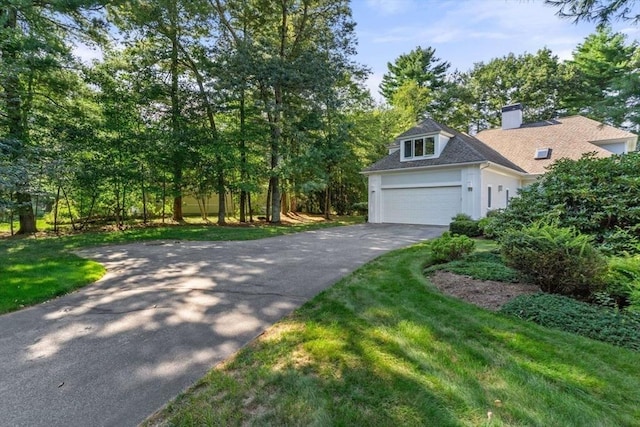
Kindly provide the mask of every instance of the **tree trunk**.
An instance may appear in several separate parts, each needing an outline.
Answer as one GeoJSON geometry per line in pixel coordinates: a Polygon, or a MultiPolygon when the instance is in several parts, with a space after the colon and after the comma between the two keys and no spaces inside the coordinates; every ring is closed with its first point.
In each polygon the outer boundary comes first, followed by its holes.
{"type": "MultiPolygon", "coordinates": [[[[26,131],[23,125],[23,110],[19,78],[16,74],[9,72],[4,82],[4,96],[6,100],[6,113],[9,143],[13,145],[15,154],[11,157],[16,160],[25,155],[26,131]]],[[[16,234],[29,234],[37,232],[31,197],[29,193],[18,191],[16,197],[19,220],[19,228],[16,234]]],[[[3,27],[11,34],[17,27],[17,11],[15,7],[9,7],[0,10],[0,17],[6,17],[3,27]]],[[[14,43],[9,41],[0,45],[0,57],[4,57],[10,65],[17,60],[18,50],[14,43]]],[[[28,179],[25,175],[23,184],[27,184],[28,179]]]]}
{"type": "Polygon", "coordinates": [[[272,186],[272,182],[270,178],[269,180],[267,192],[266,209],[265,207],[266,221],[268,222],[270,221],[271,213],[271,204],[272,186]]]}
{"type": "Polygon", "coordinates": [[[68,210],[68,211],[70,218],[71,225],[73,230],[76,231],[76,226],[74,221],[72,212],[69,199],[64,188],[62,190],[68,210]]]}
{"type": "Polygon", "coordinates": [[[330,187],[327,185],[326,189],[325,189],[324,218],[328,220],[330,220],[330,187]]]}
{"type": "Polygon", "coordinates": [[[17,193],[16,197],[18,205],[19,219],[19,229],[17,232],[18,235],[36,233],[37,231],[35,217],[33,210],[31,199],[31,195],[26,193],[17,193]]]}
{"type": "Polygon", "coordinates": [[[180,165],[176,164],[174,171],[173,192],[174,196],[173,203],[173,220],[179,222],[184,221],[182,209],[182,169],[180,165]]]}
{"type": "Polygon", "coordinates": [[[174,197],[173,202],[173,220],[179,222],[184,220],[182,209],[182,197],[183,196],[179,195],[174,197]]]}
{"type": "MultiPolygon", "coordinates": [[[[171,63],[170,67],[171,81],[171,88],[170,92],[171,104],[171,123],[173,140],[172,142],[178,146],[182,137],[180,121],[180,109],[178,93],[179,89],[178,51],[179,51],[177,28],[178,16],[177,6],[175,2],[170,2],[171,29],[169,35],[171,42],[171,63]]],[[[173,191],[174,200],[173,205],[173,221],[183,221],[182,204],[182,183],[183,161],[181,152],[174,152],[173,157],[174,180],[173,191]]]]}
{"type": "MultiPolygon", "coordinates": [[[[240,96],[240,135],[241,173],[242,184],[246,184],[248,176],[247,171],[247,159],[245,135],[245,95],[244,88],[242,86],[240,96]]],[[[247,193],[243,188],[240,194],[240,222],[246,222],[246,214],[245,209],[247,193]]]]}
{"type": "Polygon", "coordinates": [[[239,220],[242,224],[246,222],[246,213],[245,209],[246,205],[246,192],[243,190],[241,190],[240,197],[239,216],[239,220]]]}
{"type": "Polygon", "coordinates": [[[251,193],[247,193],[247,201],[249,213],[249,220],[252,224],[253,221],[251,199],[251,193]]]}
{"type": "Polygon", "coordinates": [[[143,213],[143,224],[147,224],[148,220],[147,205],[147,197],[144,182],[145,177],[144,176],[144,166],[141,166],[141,189],[142,193],[143,213]]]}
{"type": "Polygon", "coordinates": [[[222,172],[223,171],[219,171],[217,178],[218,204],[219,205],[218,212],[218,219],[217,221],[218,225],[225,225],[226,223],[225,219],[226,215],[226,197],[224,176],[222,172]]]}
{"type": "Polygon", "coordinates": [[[58,229],[58,212],[60,196],[61,187],[62,186],[58,185],[56,195],[54,209],[54,233],[58,234],[59,230],[58,229]]]}
{"type": "Polygon", "coordinates": [[[162,193],[162,221],[163,225],[165,223],[166,207],[166,177],[163,172],[162,193]]]}

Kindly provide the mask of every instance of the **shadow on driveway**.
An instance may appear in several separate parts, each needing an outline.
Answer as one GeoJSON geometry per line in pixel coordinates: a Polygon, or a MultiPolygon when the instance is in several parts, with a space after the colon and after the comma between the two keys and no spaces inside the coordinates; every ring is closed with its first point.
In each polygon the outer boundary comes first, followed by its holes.
{"type": "Polygon", "coordinates": [[[236,242],[197,242],[163,241],[102,247],[78,251],[80,255],[102,262],[108,270],[103,279],[79,291],[41,305],[0,317],[0,411],[2,424],[14,426],[99,425],[120,426],[135,425],[202,376],[213,366],[227,358],[271,325],[354,269],[385,252],[440,235],[447,228],[430,226],[365,224],[306,232],[260,240],[236,242]]]}

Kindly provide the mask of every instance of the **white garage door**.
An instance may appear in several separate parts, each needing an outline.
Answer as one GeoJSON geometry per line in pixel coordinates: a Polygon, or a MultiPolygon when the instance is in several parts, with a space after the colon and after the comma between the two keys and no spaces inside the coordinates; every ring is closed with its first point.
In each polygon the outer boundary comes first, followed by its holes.
{"type": "Polygon", "coordinates": [[[447,225],[451,222],[451,218],[461,212],[461,186],[450,186],[447,187],[383,189],[381,194],[382,204],[382,222],[390,223],[447,225]]]}

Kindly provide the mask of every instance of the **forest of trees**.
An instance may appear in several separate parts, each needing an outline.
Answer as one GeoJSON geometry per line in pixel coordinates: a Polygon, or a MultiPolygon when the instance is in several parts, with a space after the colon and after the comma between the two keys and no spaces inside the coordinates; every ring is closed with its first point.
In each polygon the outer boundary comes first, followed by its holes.
{"type": "Polygon", "coordinates": [[[635,131],[640,123],[638,108],[640,52],[637,45],[604,25],[577,46],[572,59],[563,63],[547,49],[489,60],[465,72],[455,70],[430,47],[418,47],[391,62],[380,89],[386,102],[377,106],[364,85],[368,70],[353,60],[357,43],[348,0],[173,0],[112,2],[83,0],[6,0],[0,6],[0,218],[19,217],[19,234],[36,231],[35,217],[45,212],[57,223],[63,220],[80,229],[95,217],[106,218],[120,226],[133,216],[146,221],[156,216],[181,221],[184,195],[203,201],[217,194],[219,225],[232,216],[245,223],[258,214],[277,224],[285,210],[346,214],[366,198],[366,182],[359,171],[382,156],[393,137],[426,116],[471,133],[498,124],[500,106],[522,101],[527,122],[569,114],[581,114],[635,131]],[[101,60],[88,64],[73,56],[75,45],[97,46],[104,54],[101,60]],[[259,206],[256,195],[264,195],[259,206]]]}

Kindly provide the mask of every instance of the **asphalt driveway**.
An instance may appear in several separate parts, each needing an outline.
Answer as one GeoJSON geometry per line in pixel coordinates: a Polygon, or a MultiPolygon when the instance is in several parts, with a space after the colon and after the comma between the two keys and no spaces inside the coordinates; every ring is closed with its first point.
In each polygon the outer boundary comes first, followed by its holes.
{"type": "Polygon", "coordinates": [[[365,262],[387,251],[440,235],[444,227],[367,224],[314,231],[260,240],[237,242],[184,242],[170,241],[100,247],[81,251],[80,255],[101,261],[109,271],[100,281],[79,291],[47,303],[0,317],[0,426],[128,426],[137,424],[206,373],[208,369],[230,356],[272,324],[365,262]]]}

